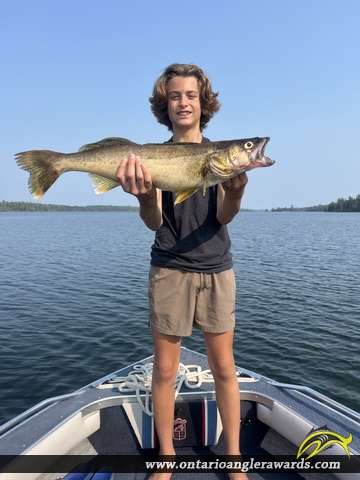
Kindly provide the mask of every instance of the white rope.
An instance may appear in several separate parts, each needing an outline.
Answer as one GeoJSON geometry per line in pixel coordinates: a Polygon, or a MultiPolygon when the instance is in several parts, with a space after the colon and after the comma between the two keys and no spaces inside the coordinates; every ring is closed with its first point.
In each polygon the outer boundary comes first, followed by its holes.
{"type": "MultiPolygon", "coordinates": [[[[134,366],[132,371],[125,377],[113,377],[106,382],[96,387],[101,389],[108,388],[113,388],[115,385],[121,393],[126,394],[135,392],[140,409],[150,416],[154,416],[153,412],[150,408],[150,403],[151,387],[153,368],[153,363],[139,364],[134,366]],[[144,401],[139,395],[145,394],[144,401]]],[[[214,378],[210,370],[202,370],[200,366],[196,365],[184,365],[180,362],[178,371],[174,382],[175,398],[176,399],[183,384],[190,389],[200,388],[203,383],[214,383],[214,378]]],[[[251,377],[240,377],[240,372],[237,372],[238,382],[254,382],[258,380],[251,377]]]]}

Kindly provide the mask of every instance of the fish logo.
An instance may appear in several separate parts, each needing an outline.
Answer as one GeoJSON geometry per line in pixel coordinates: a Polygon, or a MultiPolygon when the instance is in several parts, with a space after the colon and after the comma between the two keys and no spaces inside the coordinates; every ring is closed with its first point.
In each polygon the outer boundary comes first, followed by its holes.
{"type": "Polygon", "coordinates": [[[347,438],[340,435],[328,429],[327,425],[324,426],[316,429],[314,428],[312,429],[304,440],[299,447],[297,455],[297,459],[306,452],[309,448],[313,446],[315,447],[309,455],[304,459],[308,459],[329,448],[334,444],[339,444],[345,451],[350,458],[349,445],[352,441],[353,437],[351,432],[347,438]]]}

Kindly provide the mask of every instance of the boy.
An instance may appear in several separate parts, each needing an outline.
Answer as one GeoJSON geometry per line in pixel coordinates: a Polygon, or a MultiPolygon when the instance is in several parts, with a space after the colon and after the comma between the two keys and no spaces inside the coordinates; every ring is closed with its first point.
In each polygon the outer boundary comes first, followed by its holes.
{"type": "MultiPolygon", "coordinates": [[[[152,388],[152,399],[161,455],[175,455],[172,438],[174,413],[174,380],[179,366],[181,337],[191,335],[193,326],[203,331],[209,365],[214,376],[217,404],[221,416],[227,455],[239,455],[240,397],[232,350],[235,321],[235,281],[230,250],[230,241],[226,226],[240,210],[242,197],[247,183],[247,174],[243,173],[217,186],[208,188],[205,197],[201,189],[182,203],[174,207],[174,193],[157,190],[152,183],[149,171],[138,156],[130,155],[128,159],[122,159],[118,169],[118,178],[124,191],[134,195],[139,199],[140,215],[146,226],[156,232],[155,242],[152,248],[149,281],[149,325],[153,331],[154,357],[152,388]]],[[[201,133],[220,106],[216,95],[212,90],[210,81],[200,68],[192,64],[173,64],[166,68],[154,85],[153,94],[150,98],[151,108],[158,121],[172,131],[171,142],[209,142],[201,133]]],[[[171,473],[153,473],[151,480],[170,479],[171,473]]],[[[232,480],[247,479],[246,475],[242,473],[228,473],[232,480]]]]}

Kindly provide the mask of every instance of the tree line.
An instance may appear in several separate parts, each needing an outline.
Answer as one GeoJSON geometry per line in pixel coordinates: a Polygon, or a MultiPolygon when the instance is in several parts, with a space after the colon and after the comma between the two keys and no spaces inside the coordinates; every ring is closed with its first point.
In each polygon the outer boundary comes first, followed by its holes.
{"type": "Polygon", "coordinates": [[[350,196],[349,195],[348,199],[340,198],[336,201],[338,202],[333,202],[328,205],[328,210],[326,211],[333,212],[360,212],[360,194],[359,194],[354,198],[350,196]]]}
{"type": "Polygon", "coordinates": [[[44,204],[32,202],[8,202],[3,200],[0,204],[0,212],[96,212],[125,212],[138,211],[140,208],[133,206],[116,206],[110,205],[106,206],[102,205],[78,206],[74,206],[51,204],[44,204]]]}
{"type": "Polygon", "coordinates": [[[315,206],[307,207],[300,207],[300,208],[292,206],[290,207],[280,207],[271,209],[272,212],[296,211],[319,212],[360,212],[360,193],[354,198],[350,196],[348,199],[340,198],[335,202],[325,205],[320,204],[315,206]]]}
{"type": "MultiPolygon", "coordinates": [[[[44,204],[32,202],[8,202],[3,200],[0,204],[0,212],[86,212],[139,212],[139,207],[135,206],[94,205],[86,206],[74,206],[51,204],[44,204]]],[[[355,197],[348,196],[348,199],[340,198],[338,200],[327,205],[320,205],[309,207],[280,207],[271,209],[272,212],[295,211],[332,212],[360,212],[360,193],[355,197]]]]}

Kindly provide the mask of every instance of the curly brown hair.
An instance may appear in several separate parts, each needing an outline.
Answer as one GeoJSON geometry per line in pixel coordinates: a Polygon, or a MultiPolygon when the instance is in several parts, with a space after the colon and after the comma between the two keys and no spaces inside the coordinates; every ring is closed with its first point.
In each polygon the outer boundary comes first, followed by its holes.
{"type": "Polygon", "coordinates": [[[201,111],[200,126],[201,131],[205,128],[212,117],[220,109],[221,104],[217,99],[218,93],[213,93],[210,80],[201,68],[193,64],[181,64],[175,63],[165,68],[161,76],[155,82],[152,95],[149,99],[151,105],[151,109],[157,120],[161,124],[166,125],[171,132],[173,127],[168,114],[168,98],[167,85],[170,80],[177,76],[185,77],[192,76],[197,79],[199,87],[201,111]]]}

